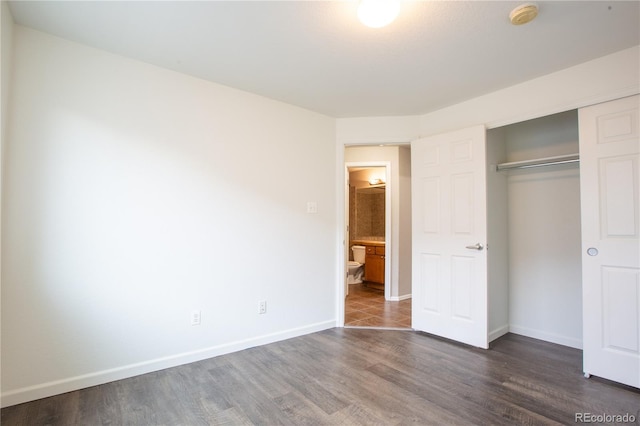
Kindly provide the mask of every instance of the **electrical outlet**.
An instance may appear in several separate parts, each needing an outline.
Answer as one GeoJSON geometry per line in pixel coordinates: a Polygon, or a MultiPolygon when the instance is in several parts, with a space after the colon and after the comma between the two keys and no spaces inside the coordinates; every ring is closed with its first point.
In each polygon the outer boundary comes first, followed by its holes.
{"type": "Polygon", "coordinates": [[[201,323],[201,311],[199,310],[195,310],[191,312],[191,325],[193,326],[200,325],[201,323]]]}
{"type": "Polygon", "coordinates": [[[260,301],[259,304],[259,314],[266,314],[267,310],[267,302],[265,301],[260,301]]]}

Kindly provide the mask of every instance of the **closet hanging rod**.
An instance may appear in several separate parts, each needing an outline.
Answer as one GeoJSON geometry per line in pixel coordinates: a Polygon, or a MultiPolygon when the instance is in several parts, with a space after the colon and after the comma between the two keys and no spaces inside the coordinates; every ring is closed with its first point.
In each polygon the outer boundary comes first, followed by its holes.
{"type": "Polygon", "coordinates": [[[495,170],[499,171],[515,169],[529,168],[540,167],[563,164],[578,163],[579,161],[579,154],[572,154],[566,155],[542,158],[538,159],[504,163],[498,164],[495,170]]]}

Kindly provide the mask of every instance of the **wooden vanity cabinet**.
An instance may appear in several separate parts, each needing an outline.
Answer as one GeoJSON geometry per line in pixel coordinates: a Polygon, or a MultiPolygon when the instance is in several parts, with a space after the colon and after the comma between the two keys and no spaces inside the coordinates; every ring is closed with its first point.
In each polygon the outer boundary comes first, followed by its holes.
{"type": "Polygon", "coordinates": [[[374,283],[384,284],[385,280],[385,246],[365,246],[366,248],[365,263],[364,274],[365,276],[363,280],[374,283]]]}

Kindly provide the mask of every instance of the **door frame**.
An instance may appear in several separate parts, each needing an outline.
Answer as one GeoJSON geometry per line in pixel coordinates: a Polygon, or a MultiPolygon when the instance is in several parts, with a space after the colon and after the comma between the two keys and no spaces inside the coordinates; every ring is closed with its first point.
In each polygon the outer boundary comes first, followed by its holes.
{"type": "MultiPolygon", "coordinates": [[[[361,162],[344,162],[344,182],[343,186],[344,194],[344,211],[343,230],[344,236],[343,265],[345,272],[342,276],[344,287],[343,301],[348,293],[347,275],[348,271],[347,263],[349,256],[348,223],[349,225],[349,194],[347,190],[349,183],[349,168],[354,168],[361,167],[365,168],[374,167],[385,167],[385,272],[385,300],[390,300],[391,296],[391,288],[392,284],[391,279],[393,266],[391,257],[392,237],[392,229],[391,196],[392,192],[391,161],[363,161],[361,162]]],[[[344,312],[344,305],[342,309],[344,312]]]]}

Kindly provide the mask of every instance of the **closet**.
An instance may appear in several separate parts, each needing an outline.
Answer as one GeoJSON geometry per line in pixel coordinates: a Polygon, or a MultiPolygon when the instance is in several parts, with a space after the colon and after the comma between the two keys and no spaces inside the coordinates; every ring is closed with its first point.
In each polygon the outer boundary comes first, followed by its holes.
{"type": "Polygon", "coordinates": [[[578,111],[573,110],[487,131],[487,179],[488,247],[489,335],[492,340],[509,331],[518,334],[577,348],[582,348],[582,303],[580,186],[578,111]]]}
{"type": "Polygon", "coordinates": [[[489,342],[509,332],[583,349],[583,372],[640,388],[640,171],[640,95],[627,97],[489,130],[479,125],[412,141],[412,188],[413,288],[412,325],[415,329],[486,349],[489,342]]]}

